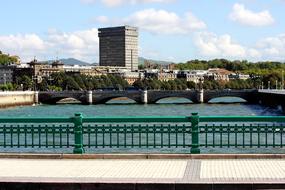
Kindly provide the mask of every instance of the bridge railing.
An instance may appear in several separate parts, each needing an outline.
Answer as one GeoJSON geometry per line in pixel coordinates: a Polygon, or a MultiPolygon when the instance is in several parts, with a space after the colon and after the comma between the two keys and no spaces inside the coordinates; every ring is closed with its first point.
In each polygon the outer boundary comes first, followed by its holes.
{"type": "Polygon", "coordinates": [[[285,134],[284,136],[285,128],[285,116],[199,116],[199,131],[200,129],[199,135],[200,139],[199,144],[200,147],[209,148],[267,148],[283,148],[285,140],[285,134]]]}
{"type": "Polygon", "coordinates": [[[74,118],[63,117],[59,118],[54,117],[50,118],[0,118],[0,149],[4,150],[8,149],[12,151],[22,149],[35,149],[42,150],[40,149],[70,148],[74,146],[74,118]]]}
{"type": "Polygon", "coordinates": [[[93,152],[97,150],[115,150],[122,151],[131,150],[142,151],[151,149],[159,151],[163,149],[176,150],[183,150],[190,153],[200,153],[201,150],[216,149],[222,148],[222,150],[231,149],[235,150],[261,148],[270,150],[273,148],[283,148],[285,140],[284,130],[285,120],[285,116],[199,116],[196,112],[189,116],[167,116],[149,117],[145,116],[137,117],[83,117],[82,114],[76,114],[72,117],[50,118],[0,118],[0,150],[4,151],[7,149],[10,151],[21,149],[40,152],[44,149],[58,150],[63,153],[67,149],[73,149],[73,153],[82,154],[86,151],[93,152]]]}

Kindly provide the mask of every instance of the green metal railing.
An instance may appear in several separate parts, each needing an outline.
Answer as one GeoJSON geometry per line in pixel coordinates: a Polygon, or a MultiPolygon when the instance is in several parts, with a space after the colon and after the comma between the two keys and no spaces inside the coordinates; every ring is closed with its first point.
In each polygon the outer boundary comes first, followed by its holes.
{"type": "Polygon", "coordinates": [[[88,149],[105,149],[109,148],[114,149],[154,149],[171,148],[188,150],[188,152],[195,154],[200,153],[201,148],[210,148],[214,149],[219,148],[283,148],[285,139],[284,130],[285,116],[200,116],[195,112],[191,116],[187,116],[133,117],[83,117],[82,114],[76,114],[72,117],[60,118],[0,118],[0,148],[7,148],[11,149],[16,148],[37,148],[41,149],[45,148],[60,149],[73,148],[73,152],[77,154],[81,154],[88,149]]]}
{"type": "Polygon", "coordinates": [[[200,141],[199,146],[209,148],[207,147],[218,148],[228,148],[232,147],[237,148],[283,148],[284,144],[285,137],[284,133],[285,123],[285,116],[242,116],[244,117],[236,116],[199,116],[200,124],[199,128],[200,130],[199,137],[200,135],[200,141]]]}

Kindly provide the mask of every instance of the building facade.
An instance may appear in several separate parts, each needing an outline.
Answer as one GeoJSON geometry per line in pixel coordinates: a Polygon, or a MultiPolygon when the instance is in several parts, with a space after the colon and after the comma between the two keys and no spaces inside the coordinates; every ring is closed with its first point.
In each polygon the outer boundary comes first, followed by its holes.
{"type": "Polygon", "coordinates": [[[177,75],[175,73],[171,72],[159,72],[158,75],[158,80],[163,81],[175,80],[177,77],[177,75]]]}
{"type": "Polygon", "coordinates": [[[94,77],[95,76],[100,76],[105,75],[108,73],[104,70],[98,69],[96,67],[92,66],[81,66],[77,65],[71,66],[68,65],[64,66],[64,71],[66,74],[73,75],[79,74],[80,75],[90,76],[94,77]]]}
{"type": "Polygon", "coordinates": [[[138,80],[142,80],[144,78],[144,74],[139,72],[138,72],[124,71],[126,72],[121,72],[120,75],[122,78],[128,82],[128,84],[133,85],[134,82],[138,80]]]}
{"type": "Polygon", "coordinates": [[[185,81],[191,81],[197,84],[198,83],[199,83],[204,80],[204,77],[207,76],[208,72],[207,70],[192,70],[190,71],[186,70],[184,71],[179,71],[179,73],[177,75],[178,78],[182,78],[187,80],[185,81]]]}
{"type": "Polygon", "coordinates": [[[219,68],[211,68],[209,69],[208,70],[208,76],[214,80],[225,81],[229,81],[229,75],[231,75],[234,73],[225,69],[219,68]]]}
{"type": "Polygon", "coordinates": [[[55,61],[51,64],[50,64],[47,62],[38,62],[35,58],[34,60],[28,63],[27,63],[32,70],[32,71],[31,75],[32,79],[37,81],[37,83],[41,83],[43,78],[45,77],[49,77],[52,75],[50,74],[62,72],[64,71],[63,66],[64,65],[63,63],[59,61],[55,61]]]}
{"type": "Polygon", "coordinates": [[[0,84],[4,84],[11,83],[13,82],[14,68],[16,67],[10,66],[0,66],[0,84]]]}
{"type": "Polygon", "coordinates": [[[98,29],[99,42],[100,60],[100,66],[114,66],[125,67],[129,70],[134,71],[138,69],[138,30],[136,27],[126,26],[122,26],[120,27],[116,27],[102,28],[98,29]]]}

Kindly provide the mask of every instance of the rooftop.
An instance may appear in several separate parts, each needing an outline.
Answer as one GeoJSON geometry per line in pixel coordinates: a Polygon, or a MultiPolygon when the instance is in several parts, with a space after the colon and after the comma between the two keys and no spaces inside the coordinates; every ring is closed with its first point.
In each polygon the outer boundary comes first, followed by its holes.
{"type": "Polygon", "coordinates": [[[125,29],[130,30],[138,30],[138,28],[136,27],[131,26],[127,25],[123,26],[120,26],[112,27],[98,28],[99,33],[101,31],[108,31],[108,30],[112,31],[119,30],[117,31],[127,30],[125,29]]]}

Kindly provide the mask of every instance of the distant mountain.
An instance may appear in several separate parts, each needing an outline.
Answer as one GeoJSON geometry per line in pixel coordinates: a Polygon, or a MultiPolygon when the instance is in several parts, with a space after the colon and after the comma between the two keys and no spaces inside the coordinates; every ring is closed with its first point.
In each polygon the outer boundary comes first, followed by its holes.
{"type": "MultiPolygon", "coordinates": [[[[60,59],[59,62],[60,60],[63,64],[68,65],[90,65],[97,66],[100,64],[98,63],[92,63],[86,62],[73,58],[67,58],[65,59],[60,59]]],[[[147,61],[151,63],[152,64],[163,65],[167,65],[172,63],[174,62],[166,61],[157,60],[142,58],[144,57],[139,57],[139,64],[144,64],[145,61],[147,61]]],[[[47,62],[51,62],[53,61],[49,61],[47,62]]]]}
{"type": "Polygon", "coordinates": [[[69,58],[65,59],[60,59],[59,62],[60,60],[63,64],[68,65],[90,65],[90,63],[86,62],[73,58],[69,58]]]}
{"type": "Polygon", "coordinates": [[[139,57],[139,64],[144,64],[145,61],[147,61],[151,63],[152,64],[163,65],[167,65],[172,63],[174,62],[167,61],[155,60],[151,59],[147,59],[143,57],[139,57]]]}

